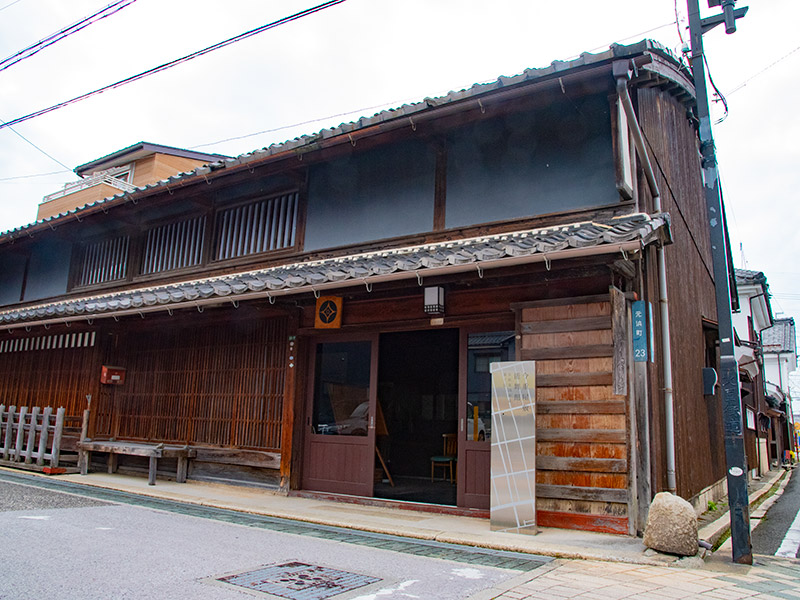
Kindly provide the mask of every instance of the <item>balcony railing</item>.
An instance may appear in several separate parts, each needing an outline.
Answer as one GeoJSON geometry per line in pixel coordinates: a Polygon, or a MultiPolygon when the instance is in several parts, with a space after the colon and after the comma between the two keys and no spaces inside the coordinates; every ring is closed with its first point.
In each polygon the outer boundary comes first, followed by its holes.
{"type": "Polygon", "coordinates": [[[130,171],[130,167],[118,167],[99,172],[92,176],[78,181],[65,184],[63,189],[47,195],[43,197],[41,204],[46,203],[94,186],[105,184],[121,191],[131,192],[137,187],[117,177],[119,175],[130,171]]]}

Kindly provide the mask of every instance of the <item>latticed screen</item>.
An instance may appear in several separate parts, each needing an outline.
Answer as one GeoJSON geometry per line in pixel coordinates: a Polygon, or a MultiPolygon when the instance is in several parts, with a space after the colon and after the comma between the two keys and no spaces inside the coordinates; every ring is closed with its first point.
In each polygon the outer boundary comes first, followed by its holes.
{"type": "Polygon", "coordinates": [[[217,214],[215,260],[222,260],[289,248],[295,246],[295,237],[298,203],[298,196],[296,192],[261,200],[223,211],[217,214]]]}
{"type": "Polygon", "coordinates": [[[205,216],[198,217],[156,227],[147,231],[141,273],[150,274],[199,265],[202,260],[203,242],[206,220],[205,216]]]}
{"type": "Polygon", "coordinates": [[[129,236],[121,236],[85,245],[78,285],[85,286],[123,279],[127,276],[128,264],[129,236]]]}

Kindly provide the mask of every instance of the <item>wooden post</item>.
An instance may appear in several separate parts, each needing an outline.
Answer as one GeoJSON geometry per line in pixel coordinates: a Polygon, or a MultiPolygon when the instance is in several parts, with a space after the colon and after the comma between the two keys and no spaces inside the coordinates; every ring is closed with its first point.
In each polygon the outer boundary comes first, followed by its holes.
{"type": "Polygon", "coordinates": [[[4,431],[8,421],[8,414],[6,410],[6,404],[0,404],[0,440],[2,440],[4,431]],[[6,417],[4,422],[4,416],[6,417]]]}
{"type": "Polygon", "coordinates": [[[118,465],[118,455],[113,452],[109,452],[108,456],[107,465],[107,470],[108,474],[112,474],[116,472],[118,465]]]}
{"type": "Polygon", "coordinates": [[[50,460],[50,468],[57,468],[60,460],[60,451],[65,415],[65,407],[59,407],[56,414],[56,418],[54,430],[53,441],[50,460]]]}
{"type": "MultiPolygon", "coordinates": [[[[80,442],[84,442],[87,440],[90,415],[90,409],[92,397],[90,393],[86,395],[87,403],[87,407],[83,412],[82,423],[80,437],[80,442]]],[[[78,465],[81,475],[86,475],[88,472],[89,463],[91,458],[91,453],[79,447],[78,460],[78,465]]]]}
{"type": "Polygon", "coordinates": [[[151,455],[149,459],[149,472],[148,485],[155,485],[156,483],[157,462],[158,460],[155,455],[151,455]]]}
{"type": "Polygon", "coordinates": [[[37,465],[42,466],[45,460],[45,456],[49,434],[49,429],[50,419],[52,412],[52,407],[49,406],[45,408],[42,420],[42,425],[39,443],[37,462],[37,465]]]}
{"type": "Polygon", "coordinates": [[[177,472],[176,481],[179,483],[184,483],[186,482],[188,467],[188,456],[178,456],[177,461],[177,472]]]}
{"type": "Polygon", "coordinates": [[[34,448],[36,440],[36,436],[40,407],[36,406],[33,409],[30,415],[30,427],[28,431],[27,442],[26,444],[24,461],[26,464],[30,464],[34,455],[34,448]]]}
{"type": "Polygon", "coordinates": [[[9,407],[7,412],[6,425],[3,448],[3,459],[7,461],[9,457],[11,440],[14,421],[14,415],[17,407],[13,405],[9,407]]]}
{"type": "Polygon", "coordinates": [[[28,407],[21,407],[18,420],[16,440],[14,451],[14,460],[18,462],[21,461],[24,436],[25,422],[28,411],[28,407]]]}

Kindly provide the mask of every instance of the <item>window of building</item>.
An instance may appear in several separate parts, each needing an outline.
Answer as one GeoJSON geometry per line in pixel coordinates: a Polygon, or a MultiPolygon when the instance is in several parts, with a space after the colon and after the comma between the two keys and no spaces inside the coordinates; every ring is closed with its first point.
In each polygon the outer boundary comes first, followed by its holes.
{"type": "Polygon", "coordinates": [[[203,251],[203,242],[206,223],[206,216],[201,216],[171,223],[151,228],[146,232],[141,274],[146,275],[194,266],[201,264],[203,251]]]}
{"type": "Polygon", "coordinates": [[[125,279],[128,273],[129,236],[124,235],[86,244],[83,249],[78,278],[78,286],[87,286],[107,282],[125,279]]]}
{"type": "Polygon", "coordinates": [[[216,222],[214,260],[225,260],[250,255],[292,248],[295,246],[298,209],[298,192],[290,193],[263,199],[247,204],[220,211],[217,215],[216,222]]]}

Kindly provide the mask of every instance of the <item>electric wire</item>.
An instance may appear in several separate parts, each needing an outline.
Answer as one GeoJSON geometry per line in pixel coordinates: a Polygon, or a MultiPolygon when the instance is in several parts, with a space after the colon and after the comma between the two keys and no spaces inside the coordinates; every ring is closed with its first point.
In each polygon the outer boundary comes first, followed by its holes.
{"type": "MultiPolygon", "coordinates": [[[[55,162],[66,169],[71,170],[68,166],[48,153],[40,147],[24,136],[17,131],[12,127],[9,126],[8,128],[19,137],[37,150],[41,153],[55,162]]],[[[0,127],[7,126],[6,122],[0,119],[0,127]]]]}
{"type": "Polygon", "coordinates": [[[704,62],[706,66],[706,72],[707,72],[709,81],[717,96],[713,101],[721,101],[723,105],[724,109],[724,113],[722,117],[715,122],[715,124],[720,124],[727,118],[729,113],[728,108],[728,104],[726,98],[714,83],[706,56],[705,52],[702,57],[704,62]]]}
{"type": "Polygon", "coordinates": [[[729,98],[730,96],[744,87],[752,80],[774,67],[781,62],[797,52],[800,51],[800,46],[799,46],[783,56],[743,81],[727,93],[729,98]]]}
{"type": "Polygon", "coordinates": [[[0,6],[0,11],[4,10],[16,4],[22,0],[14,0],[14,1],[8,4],[1,7],[0,6]]]}
{"type": "Polygon", "coordinates": [[[28,179],[49,176],[62,174],[68,172],[72,172],[71,168],[66,170],[62,170],[44,173],[16,176],[4,178],[0,178],[0,183],[7,182],[11,182],[24,179],[28,179]]]}
{"type": "Polygon", "coordinates": [[[58,42],[105,18],[114,14],[137,0],[119,0],[88,16],[52,34],[0,61],[0,71],[5,70],[18,63],[36,54],[42,50],[58,42]]]}
{"type": "Polygon", "coordinates": [[[321,4],[269,23],[227,39],[202,49],[118,81],[73,98],[0,124],[1,129],[24,122],[102,93],[142,79],[184,63],[209,53],[220,49],[279,26],[302,18],[342,3],[347,0],[330,0],[321,4]]]}

